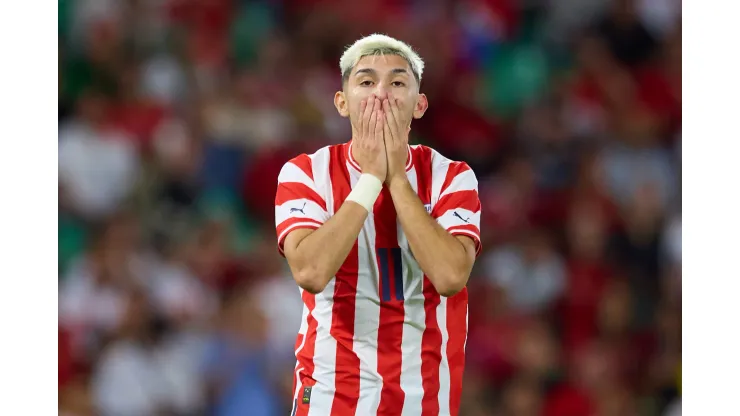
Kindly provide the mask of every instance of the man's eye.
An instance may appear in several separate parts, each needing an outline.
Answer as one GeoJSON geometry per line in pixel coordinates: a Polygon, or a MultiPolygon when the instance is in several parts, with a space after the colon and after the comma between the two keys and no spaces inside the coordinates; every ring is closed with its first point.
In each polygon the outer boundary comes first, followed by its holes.
{"type": "Polygon", "coordinates": [[[361,86],[370,86],[372,85],[372,81],[368,80],[365,80],[360,83],[361,86]]]}
{"type": "Polygon", "coordinates": [[[404,83],[400,81],[395,81],[391,84],[395,87],[401,87],[405,86],[405,83],[404,83]]]}

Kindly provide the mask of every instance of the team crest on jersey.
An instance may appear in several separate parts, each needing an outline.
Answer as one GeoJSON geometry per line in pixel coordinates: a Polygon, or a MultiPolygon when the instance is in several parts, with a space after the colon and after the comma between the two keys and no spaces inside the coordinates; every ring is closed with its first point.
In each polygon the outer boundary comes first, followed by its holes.
{"type": "Polygon", "coordinates": [[[427,213],[431,213],[431,204],[424,204],[424,207],[427,213]]]}

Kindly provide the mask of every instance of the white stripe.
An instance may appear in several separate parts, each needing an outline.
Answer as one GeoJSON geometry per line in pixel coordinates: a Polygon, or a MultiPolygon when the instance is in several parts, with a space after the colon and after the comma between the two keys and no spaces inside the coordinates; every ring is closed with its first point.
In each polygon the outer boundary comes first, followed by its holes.
{"type": "MultiPolygon", "coordinates": [[[[376,233],[374,225],[374,214],[370,212],[358,237],[358,274],[357,291],[355,301],[355,326],[353,338],[353,350],[360,359],[360,396],[358,402],[356,415],[376,415],[379,404],[382,380],[377,370],[377,357],[379,318],[380,311],[378,285],[379,274],[375,249],[376,233]]],[[[351,170],[350,182],[353,187],[359,178],[359,174],[355,170],[351,170]]]]}
{"type": "Polygon", "coordinates": [[[311,189],[315,191],[316,189],[313,180],[300,168],[292,162],[289,162],[284,165],[279,174],[278,179],[278,184],[285,183],[301,183],[307,186],[311,189]]]}
{"type": "MultiPolygon", "coordinates": [[[[478,182],[476,177],[474,173],[470,168],[454,177],[452,181],[440,196],[440,198],[444,196],[453,192],[463,191],[470,190],[478,190],[478,182]]],[[[445,172],[446,177],[447,172],[445,172]]]]}
{"type": "Polygon", "coordinates": [[[450,415],[449,403],[450,401],[450,370],[447,355],[447,345],[449,338],[447,327],[447,298],[440,296],[440,303],[437,307],[436,311],[437,319],[437,323],[441,333],[442,338],[441,347],[441,359],[439,371],[439,376],[440,388],[438,396],[439,402],[439,416],[450,415]]]}
{"type": "Polygon", "coordinates": [[[439,200],[442,186],[449,166],[450,161],[435,151],[432,151],[432,179],[431,202],[433,208],[439,200]]]}
{"type": "MultiPolygon", "coordinates": [[[[425,319],[424,300],[416,297],[404,301],[405,320],[401,349],[403,358],[400,385],[405,394],[402,415],[417,415],[421,414],[424,391],[423,386],[421,353],[425,319]]],[[[423,274],[420,270],[413,273],[419,282],[423,278],[423,274]]]]}
{"type": "Polygon", "coordinates": [[[335,213],[333,203],[332,180],[331,182],[329,165],[330,161],[330,153],[328,147],[324,147],[311,155],[312,163],[312,170],[316,189],[318,194],[323,198],[326,203],[328,213],[332,215],[335,213]]]}
{"type": "Polygon", "coordinates": [[[275,206],[275,216],[276,226],[278,226],[284,221],[290,218],[308,218],[323,224],[325,222],[329,219],[329,214],[317,203],[309,199],[295,199],[286,202],[281,205],[275,206]]]}
{"type": "MultiPolygon", "coordinates": [[[[421,415],[423,394],[421,364],[421,352],[425,318],[423,287],[423,273],[414,259],[409,248],[408,240],[404,233],[400,223],[397,223],[398,244],[402,251],[404,299],[404,311],[405,315],[401,345],[402,359],[402,369],[400,379],[400,385],[405,394],[401,415],[421,415]]],[[[418,193],[417,169],[412,169],[406,174],[414,192],[418,193]]]]}
{"type": "Polygon", "coordinates": [[[468,210],[460,208],[455,208],[447,211],[439,217],[438,216],[437,221],[443,228],[448,229],[453,226],[472,225],[479,229],[480,225],[480,221],[481,211],[474,213],[468,210]],[[456,212],[462,219],[455,215],[456,212]],[[467,219],[467,222],[463,221],[467,219]]]}
{"type": "Polygon", "coordinates": [[[317,321],[313,377],[318,383],[312,388],[310,401],[309,416],[323,416],[329,413],[333,402],[335,388],[336,352],[336,340],[331,336],[330,331],[332,322],[333,298],[336,279],[332,279],[322,292],[314,296],[316,304],[312,314],[317,321]]]}
{"type": "MultiPolygon", "coordinates": [[[[397,232],[398,244],[404,253],[407,251],[410,251],[409,244],[406,236],[402,228],[400,221],[399,222],[397,218],[397,232]]],[[[418,186],[417,167],[407,172],[407,177],[414,193],[418,195],[418,186]]],[[[413,275],[408,277],[404,274],[404,299],[409,299],[409,294],[406,289],[408,283],[407,279],[412,279],[413,275]]],[[[404,257],[404,263],[406,260],[404,257]]],[[[404,269],[404,273],[407,271],[404,269]]]]}
{"type": "MultiPolygon", "coordinates": [[[[308,317],[309,311],[308,307],[304,304],[302,314],[301,321],[297,336],[303,335],[300,345],[296,349],[295,354],[297,359],[299,354],[302,350],[305,345],[306,340],[307,336],[308,324],[308,317]]],[[[301,388],[299,374],[304,368],[299,366],[299,362],[296,360],[295,372],[295,376],[296,384],[294,394],[294,400],[298,400],[298,395],[301,388]]],[[[300,296],[302,299],[303,292],[302,288],[298,287],[300,296]]]]}

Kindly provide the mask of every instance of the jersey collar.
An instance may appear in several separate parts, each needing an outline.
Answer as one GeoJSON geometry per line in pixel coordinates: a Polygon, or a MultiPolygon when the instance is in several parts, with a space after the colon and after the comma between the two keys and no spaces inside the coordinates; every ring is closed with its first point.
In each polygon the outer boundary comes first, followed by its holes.
{"type": "MultiPolygon", "coordinates": [[[[347,151],[347,161],[356,171],[360,172],[362,171],[359,165],[353,157],[351,149],[352,149],[352,140],[346,145],[347,151]]],[[[406,172],[410,171],[413,166],[413,156],[412,158],[413,153],[411,151],[411,147],[407,145],[407,152],[408,152],[406,168],[405,167],[406,172]]]]}

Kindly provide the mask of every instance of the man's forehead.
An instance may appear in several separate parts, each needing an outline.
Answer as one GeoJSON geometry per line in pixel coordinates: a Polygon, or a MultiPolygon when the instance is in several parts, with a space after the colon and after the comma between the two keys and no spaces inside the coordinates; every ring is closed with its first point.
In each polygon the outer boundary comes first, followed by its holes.
{"type": "Polygon", "coordinates": [[[371,70],[377,72],[386,72],[398,69],[405,69],[410,75],[411,73],[410,64],[402,57],[398,55],[388,54],[384,54],[380,55],[370,55],[362,57],[358,62],[353,72],[355,73],[360,72],[371,72],[365,70],[371,70]]]}

